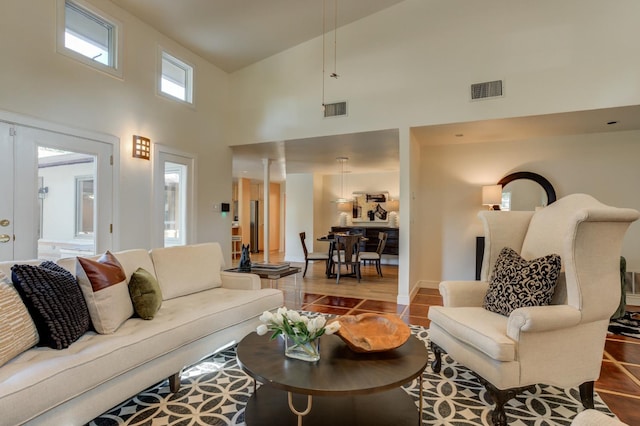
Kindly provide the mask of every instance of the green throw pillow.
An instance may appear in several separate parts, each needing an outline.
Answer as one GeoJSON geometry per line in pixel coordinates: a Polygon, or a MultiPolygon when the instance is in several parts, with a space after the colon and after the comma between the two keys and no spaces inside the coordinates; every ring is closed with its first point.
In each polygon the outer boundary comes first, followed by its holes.
{"type": "Polygon", "coordinates": [[[138,268],[132,275],[128,285],[131,298],[136,314],[140,317],[146,320],[152,320],[162,304],[162,293],[156,278],[146,270],[142,268],[138,268]]]}

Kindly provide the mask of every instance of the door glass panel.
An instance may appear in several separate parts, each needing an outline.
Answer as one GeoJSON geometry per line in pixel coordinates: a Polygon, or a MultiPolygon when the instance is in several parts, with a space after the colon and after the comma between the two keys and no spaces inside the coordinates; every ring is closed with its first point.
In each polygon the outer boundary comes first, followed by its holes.
{"type": "Polygon", "coordinates": [[[40,218],[40,229],[38,233],[38,258],[54,260],[63,257],[95,255],[96,192],[94,184],[96,180],[96,156],[42,146],[38,146],[38,194],[40,218]]]}
{"type": "Polygon", "coordinates": [[[165,161],[164,166],[164,247],[186,245],[186,226],[185,222],[186,214],[186,186],[187,166],[180,164],[165,161]]]}

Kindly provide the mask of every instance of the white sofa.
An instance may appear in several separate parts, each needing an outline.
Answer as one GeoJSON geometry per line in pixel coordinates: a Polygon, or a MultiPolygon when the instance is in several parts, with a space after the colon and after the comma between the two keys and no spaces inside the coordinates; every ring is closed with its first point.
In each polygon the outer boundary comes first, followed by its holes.
{"type": "MultiPolygon", "coordinates": [[[[183,367],[193,364],[220,348],[240,339],[257,327],[262,311],[276,309],[284,304],[282,292],[276,289],[262,289],[259,277],[253,274],[219,272],[225,267],[219,243],[209,243],[191,246],[152,250],[131,250],[114,253],[128,277],[140,266],[156,276],[162,290],[163,298],[162,304],[152,321],[133,317],[127,320],[112,334],[99,334],[90,330],[64,350],[57,350],[46,347],[34,347],[19,355],[0,367],[0,423],[4,425],[26,424],[69,425],[83,424],[144,389],[169,377],[175,379],[183,367]],[[194,281],[220,273],[221,286],[214,288],[198,288],[194,281]]],[[[76,258],[59,260],[58,264],[75,273],[76,258]]],[[[2,262],[0,270],[11,276],[10,268],[17,262],[2,262]]]]}

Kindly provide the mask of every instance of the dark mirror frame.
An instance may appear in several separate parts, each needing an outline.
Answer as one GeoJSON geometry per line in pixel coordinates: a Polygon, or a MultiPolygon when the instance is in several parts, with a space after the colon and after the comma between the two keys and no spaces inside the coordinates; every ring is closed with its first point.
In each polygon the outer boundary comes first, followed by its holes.
{"type": "Polygon", "coordinates": [[[556,201],[556,194],[554,189],[551,183],[547,179],[540,175],[535,173],[529,172],[517,172],[508,175],[502,178],[498,183],[504,187],[506,185],[511,182],[515,180],[522,179],[528,179],[534,181],[540,185],[546,192],[548,205],[556,201]]]}

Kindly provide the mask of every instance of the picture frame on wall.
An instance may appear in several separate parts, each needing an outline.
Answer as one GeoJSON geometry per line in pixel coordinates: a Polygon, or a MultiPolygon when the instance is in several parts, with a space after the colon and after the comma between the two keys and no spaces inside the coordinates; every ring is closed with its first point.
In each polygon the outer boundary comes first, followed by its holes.
{"type": "Polygon", "coordinates": [[[389,222],[389,212],[387,207],[387,203],[389,200],[389,194],[385,191],[353,192],[352,222],[357,223],[355,222],[385,223],[389,222]]]}

